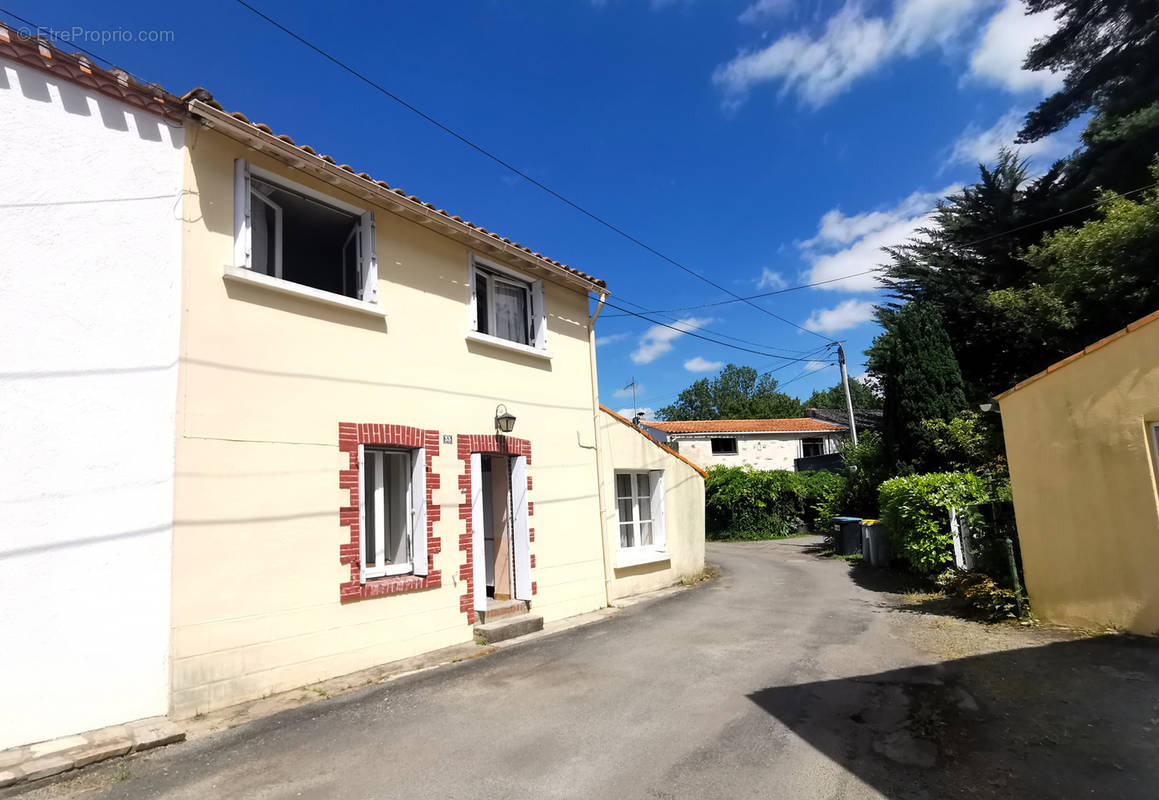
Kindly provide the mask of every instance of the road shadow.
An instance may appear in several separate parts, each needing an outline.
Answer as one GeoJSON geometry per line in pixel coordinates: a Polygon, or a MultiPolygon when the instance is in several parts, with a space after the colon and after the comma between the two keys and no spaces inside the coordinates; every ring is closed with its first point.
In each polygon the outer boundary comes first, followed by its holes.
{"type": "Polygon", "coordinates": [[[1140,637],[1105,636],[951,660],[936,665],[791,686],[770,687],[748,695],[751,700],[824,755],[891,800],[926,798],[1065,798],[1090,797],[1152,800],[1159,795],[1159,641],[1140,637]]]}

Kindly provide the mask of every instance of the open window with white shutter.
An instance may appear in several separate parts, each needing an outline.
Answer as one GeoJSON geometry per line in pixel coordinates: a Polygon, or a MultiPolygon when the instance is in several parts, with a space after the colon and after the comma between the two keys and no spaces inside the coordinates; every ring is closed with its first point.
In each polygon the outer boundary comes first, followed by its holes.
{"type": "Polygon", "coordinates": [[[616,566],[621,567],[667,559],[665,512],[664,474],[661,469],[641,472],[616,472],[615,477],[616,502],[618,517],[618,532],[616,566]]]}
{"type": "Polygon", "coordinates": [[[362,580],[387,576],[412,574],[421,576],[427,574],[427,552],[426,533],[427,525],[425,460],[424,451],[377,448],[360,445],[358,455],[360,476],[359,517],[361,536],[360,551],[362,580]]]}
{"type": "Polygon", "coordinates": [[[235,163],[235,265],[269,277],[369,303],[377,303],[377,265],[375,239],[375,221],[373,213],[256,167],[240,158],[235,163]]]}

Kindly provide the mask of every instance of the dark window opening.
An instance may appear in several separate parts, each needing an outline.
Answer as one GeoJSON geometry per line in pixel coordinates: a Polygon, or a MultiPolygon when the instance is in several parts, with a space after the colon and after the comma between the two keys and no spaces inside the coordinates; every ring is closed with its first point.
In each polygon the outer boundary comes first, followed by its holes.
{"type": "Polygon", "coordinates": [[[358,299],[362,293],[361,268],[362,263],[361,216],[339,209],[287,188],[252,176],[250,199],[251,227],[251,266],[254,271],[317,289],[358,299]]]}
{"type": "Polygon", "coordinates": [[[807,458],[824,455],[825,446],[824,445],[824,439],[820,437],[807,437],[802,439],[802,455],[807,458]]]}
{"type": "Polygon", "coordinates": [[[737,447],[737,439],[734,437],[728,437],[724,438],[715,438],[711,439],[711,450],[713,454],[721,455],[728,454],[735,454],[738,452],[737,447]]]}

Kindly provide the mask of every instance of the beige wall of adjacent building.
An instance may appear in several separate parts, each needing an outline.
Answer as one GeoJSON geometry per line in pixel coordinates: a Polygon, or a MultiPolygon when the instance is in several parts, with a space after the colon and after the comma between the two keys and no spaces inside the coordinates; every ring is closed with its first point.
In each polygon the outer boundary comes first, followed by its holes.
{"type": "Polygon", "coordinates": [[[613,600],[673,585],[683,577],[703,571],[705,547],[704,519],[705,503],[704,478],[697,469],[658,445],[617,415],[602,410],[599,415],[606,545],[606,561],[609,600],[613,600]],[[631,566],[621,566],[619,522],[616,500],[615,473],[620,472],[641,472],[661,469],[664,473],[666,545],[667,557],[631,566]]]}
{"type": "Polygon", "coordinates": [[[1088,627],[1112,626],[1143,634],[1159,633],[1159,511],[1154,424],[1159,422],[1159,321],[1152,321],[1091,347],[1000,398],[1026,582],[1034,612],[1045,620],[1088,627]]]}
{"type": "Polygon", "coordinates": [[[676,441],[679,453],[706,469],[715,465],[732,466],[750,465],[759,470],[784,470],[793,471],[795,467],[794,460],[803,456],[801,437],[819,437],[825,441],[825,453],[836,452],[837,435],[824,433],[793,433],[728,434],[697,436],[678,435],[670,436],[670,443],[676,441]],[[713,454],[711,444],[712,438],[737,438],[737,453],[726,455],[713,454]]]}
{"type": "Polygon", "coordinates": [[[457,483],[463,466],[454,443],[443,444],[432,465],[442,484],[432,495],[442,514],[435,527],[442,544],[433,566],[442,573],[442,588],[339,604],[339,584],[349,579],[349,567],[339,562],[339,545],[349,540],[349,529],[339,525],[339,508],[349,503],[347,491],[338,489],[338,472],[349,460],[338,448],[338,422],[396,423],[451,434],[492,434],[496,404],[502,402],[518,418],[513,435],[531,441],[534,515],[534,610],[550,621],[601,607],[606,602],[595,457],[587,299],[584,291],[546,282],[549,362],[469,341],[468,247],[380,208],[377,212],[378,302],[389,311],[385,320],[222,278],[234,258],[234,159],[245,158],[286,178],[365,209],[366,203],[256,153],[211,129],[192,131],[185,166],[181,359],[177,440],[172,625],[172,712],[181,717],[471,639],[472,632],[458,599],[468,590],[459,575],[466,556],[458,544],[466,528],[458,507],[468,499],[457,483]]]}

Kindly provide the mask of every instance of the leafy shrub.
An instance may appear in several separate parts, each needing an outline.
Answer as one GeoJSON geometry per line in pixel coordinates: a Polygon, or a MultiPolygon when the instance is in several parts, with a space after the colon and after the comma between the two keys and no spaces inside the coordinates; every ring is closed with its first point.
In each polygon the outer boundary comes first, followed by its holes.
{"type": "Polygon", "coordinates": [[[948,511],[950,507],[961,508],[987,499],[985,482],[976,475],[963,472],[951,472],[907,476],[890,479],[881,484],[879,491],[881,514],[888,527],[895,554],[906,562],[918,574],[934,574],[953,562],[953,553],[948,511]]]}
{"type": "Polygon", "coordinates": [[[845,443],[842,448],[843,466],[840,475],[845,481],[839,491],[823,496],[812,531],[828,535],[832,530],[832,519],[837,516],[853,516],[872,519],[879,517],[878,490],[881,483],[889,477],[889,464],[881,436],[874,432],[870,431],[861,435],[858,444],[845,443]]]}
{"type": "Polygon", "coordinates": [[[987,622],[996,622],[1007,619],[1017,619],[1017,603],[1014,591],[998,586],[992,579],[981,573],[949,569],[937,578],[937,584],[949,594],[952,607],[967,616],[987,622]]]}
{"type": "Polygon", "coordinates": [[[839,476],[823,473],[795,473],[781,470],[759,471],[749,466],[741,467],[716,466],[709,469],[706,484],[706,533],[709,539],[766,539],[786,536],[797,532],[803,524],[814,524],[826,498],[839,491],[843,481],[839,476]]]}

